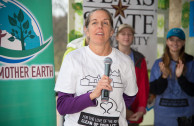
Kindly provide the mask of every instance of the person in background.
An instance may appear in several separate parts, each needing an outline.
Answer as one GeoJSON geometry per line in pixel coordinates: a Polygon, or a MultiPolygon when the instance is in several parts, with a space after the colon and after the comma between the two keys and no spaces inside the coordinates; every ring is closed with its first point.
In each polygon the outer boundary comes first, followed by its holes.
{"type": "Polygon", "coordinates": [[[188,117],[193,115],[194,113],[194,60],[193,56],[190,55],[185,52],[185,45],[186,41],[185,34],[183,30],[179,28],[173,28],[168,31],[166,39],[166,45],[163,56],[155,61],[152,67],[150,77],[150,93],[156,95],[156,98],[154,106],[154,126],[178,126],[177,118],[182,117],[188,117]]]}
{"type": "Polygon", "coordinates": [[[126,113],[126,106],[129,106],[135,97],[136,93],[138,92],[138,88],[136,83],[136,79],[134,66],[132,60],[121,52],[116,49],[111,47],[110,39],[114,32],[113,27],[113,21],[111,15],[107,10],[100,8],[101,9],[96,9],[90,12],[85,21],[85,25],[84,30],[86,34],[89,45],[75,50],[67,54],[64,59],[58,76],[54,90],[58,92],[57,107],[58,112],[62,115],[65,115],[65,119],[64,126],[70,126],[93,125],[114,125],[127,126],[126,113]],[[108,57],[112,59],[111,69],[109,77],[104,74],[104,59],[108,57]],[[105,89],[109,91],[109,101],[103,102],[101,99],[101,91],[105,89]]]}
{"type": "Polygon", "coordinates": [[[135,100],[129,108],[127,112],[127,119],[130,121],[129,126],[137,126],[142,122],[143,116],[146,112],[146,108],[149,92],[149,86],[148,73],[145,58],[141,53],[131,48],[132,43],[133,43],[135,31],[134,30],[130,25],[126,24],[122,24],[118,27],[118,31],[116,35],[116,39],[118,43],[118,44],[117,48],[122,52],[127,55],[133,60],[135,67],[136,78],[137,80],[138,92],[136,96],[135,100]]]}

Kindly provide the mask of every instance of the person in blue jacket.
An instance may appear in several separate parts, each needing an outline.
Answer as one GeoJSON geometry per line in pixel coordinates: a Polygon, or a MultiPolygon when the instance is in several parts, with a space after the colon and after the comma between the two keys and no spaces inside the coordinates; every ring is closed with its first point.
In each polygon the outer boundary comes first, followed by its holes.
{"type": "Polygon", "coordinates": [[[150,79],[150,93],[156,95],[155,103],[154,108],[154,125],[157,126],[178,126],[178,120],[177,122],[178,117],[188,117],[194,115],[194,64],[194,60],[193,56],[190,55],[185,52],[185,45],[186,41],[185,38],[185,34],[183,30],[179,28],[172,28],[172,29],[168,31],[167,36],[166,45],[163,56],[155,61],[151,70],[150,79]]]}

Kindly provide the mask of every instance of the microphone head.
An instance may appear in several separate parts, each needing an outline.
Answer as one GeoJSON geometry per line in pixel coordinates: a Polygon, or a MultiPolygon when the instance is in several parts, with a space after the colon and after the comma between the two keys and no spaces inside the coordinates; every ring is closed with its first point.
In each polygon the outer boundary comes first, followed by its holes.
{"type": "Polygon", "coordinates": [[[112,59],[110,57],[106,57],[104,60],[104,63],[107,64],[112,64],[112,59]]]}

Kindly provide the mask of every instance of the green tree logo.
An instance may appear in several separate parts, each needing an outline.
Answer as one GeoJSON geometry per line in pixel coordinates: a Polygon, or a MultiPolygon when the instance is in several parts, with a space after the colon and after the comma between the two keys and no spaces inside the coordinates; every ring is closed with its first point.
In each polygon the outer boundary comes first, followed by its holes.
{"type": "Polygon", "coordinates": [[[12,42],[16,39],[20,40],[21,42],[22,50],[25,50],[25,39],[29,37],[30,37],[32,40],[35,36],[31,34],[31,30],[27,30],[29,29],[29,22],[27,19],[24,23],[24,15],[21,9],[20,8],[18,15],[17,15],[14,13],[13,17],[9,16],[8,17],[9,22],[11,25],[15,27],[15,29],[12,29],[11,34],[12,35],[8,40],[12,42]]]}

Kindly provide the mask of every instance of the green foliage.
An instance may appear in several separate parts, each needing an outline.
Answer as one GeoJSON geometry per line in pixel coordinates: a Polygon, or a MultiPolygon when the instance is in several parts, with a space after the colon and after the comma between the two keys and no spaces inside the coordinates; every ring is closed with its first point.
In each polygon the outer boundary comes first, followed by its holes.
{"type": "Polygon", "coordinates": [[[168,7],[169,9],[169,0],[158,0],[158,8],[161,9],[165,9],[165,11],[168,7]]]}
{"type": "Polygon", "coordinates": [[[164,26],[164,19],[165,18],[162,17],[158,18],[158,19],[157,23],[158,21],[157,26],[159,28],[163,28],[164,26]]]}
{"type": "Polygon", "coordinates": [[[189,25],[189,16],[190,10],[190,6],[189,2],[185,2],[182,7],[182,13],[181,24],[183,28],[187,28],[189,25]]]}
{"type": "Polygon", "coordinates": [[[69,33],[68,37],[69,35],[68,42],[70,42],[75,39],[78,38],[82,37],[84,35],[82,33],[78,31],[73,30],[69,33]]]}
{"type": "Polygon", "coordinates": [[[76,13],[81,16],[83,13],[83,8],[82,3],[74,3],[73,2],[72,7],[75,11],[75,13],[76,13]]]}

